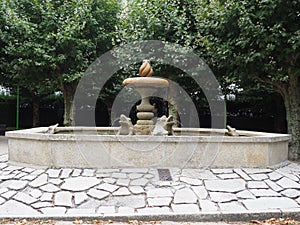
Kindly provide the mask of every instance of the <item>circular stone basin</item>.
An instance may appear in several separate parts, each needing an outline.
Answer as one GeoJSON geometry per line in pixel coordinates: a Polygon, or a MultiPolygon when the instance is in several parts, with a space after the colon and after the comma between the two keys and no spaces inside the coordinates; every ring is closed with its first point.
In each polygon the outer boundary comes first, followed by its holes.
{"type": "Polygon", "coordinates": [[[156,77],[135,77],[133,78],[128,78],[123,81],[123,85],[130,85],[138,87],[165,87],[169,86],[169,82],[165,79],[156,77]]]}

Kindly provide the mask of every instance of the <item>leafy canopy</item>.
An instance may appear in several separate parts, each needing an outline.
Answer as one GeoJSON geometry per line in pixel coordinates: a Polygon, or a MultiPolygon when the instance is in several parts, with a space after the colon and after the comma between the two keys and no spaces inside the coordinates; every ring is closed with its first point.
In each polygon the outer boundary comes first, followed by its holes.
{"type": "Polygon", "coordinates": [[[1,42],[4,46],[2,54],[6,57],[4,69],[6,75],[10,76],[14,82],[20,82],[25,86],[32,82],[39,81],[44,82],[48,80],[55,83],[57,79],[62,83],[77,82],[82,75],[82,73],[97,56],[106,51],[111,47],[111,39],[114,34],[115,26],[117,20],[118,6],[115,1],[95,0],[84,0],[80,1],[74,0],[65,1],[59,0],[49,0],[45,1],[37,0],[21,0],[17,1],[1,0],[1,28],[0,38],[1,42]]]}

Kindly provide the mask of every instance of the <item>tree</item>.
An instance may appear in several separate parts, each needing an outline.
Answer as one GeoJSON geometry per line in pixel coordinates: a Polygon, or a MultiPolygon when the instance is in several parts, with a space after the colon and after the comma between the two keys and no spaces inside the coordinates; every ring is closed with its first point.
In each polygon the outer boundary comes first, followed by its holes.
{"type": "MultiPolygon", "coordinates": [[[[116,41],[122,43],[126,43],[134,41],[151,40],[157,40],[170,42],[179,44],[186,47],[194,48],[196,33],[195,16],[196,10],[195,6],[197,1],[193,0],[186,1],[180,0],[170,0],[164,1],[154,0],[144,1],[138,0],[128,1],[123,10],[120,23],[118,25],[118,31],[116,41]]],[[[187,77],[182,71],[175,67],[168,65],[162,64],[158,61],[151,62],[152,67],[153,66],[155,73],[162,77],[168,78],[181,84],[181,86],[185,86],[189,93],[193,92],[192,85],[187,77]]],[[[169,102],[169,114],[173,115],[175,119],[179,120],[177,113],[177,106],[176,99],[170,97],[169,102]]],[[[138,71],[140,64],[128,69],[132,71],[138,71]]],[[[169,57],[175,57],[173,55],[169,57]]]]}
{"type": "MultiPolygon", "coordinates": [[[[0,37],[0,41],[2,46],[0,67],[1,69],[1,84],[9,87],[15,89],[20,86],[23,94],[24,93],[32,100],[33,110],[33,126],[39,126],[39,102],[41,97],[53,92],[53,85],[49,82],[49,78],[45,79],[47,77],[41,75],[44,74],[46,75],[49,70],[45,65],[40,63],[43,51],[42,46],[36,39],[37,35],[32,22],[25,17],[25,11],[21,8],[18,10],[19,14],[11,10],[9,6],[14,3],[7,1],[1,1],[2,8],[1,9],[1,15],[0,24],[1,28],[0,37]]],[[[32,18],[33,21],[36,18],[32,18]]]]}
{"type": "Polygon", "coordinates": [[[205,43],[208,58],[216,74],[226,76],[229,80],[241,81],[247,79],[255,80],[261,82],[270,86],[282,96],[285,106],[288,131],[291,136],[289,155],[291,159],[297,159],[300,155],[300,63],[299,59],[300,49],[300,27],[299,18],[300,6],[299,1],[270,0],[258,1],[240,1],[229,0],[225,1],[212,1],[201,6],[201,10],[197,17],[199,34],[198,39],[198,43],[205,43]]]}
{"type": "Polygon", "coordinates": [[[191,0],[187,1],[179,0],[170,0],[164,1],[154,0],[144,1],[138,0],[128,1],[123,10],[122,19],[118,26],[118,37],[120,42],[126,42],[140,40],[156,40],[167,41],[180,44],[184,46],[190,46],[193,42],[194,36],[192,34],[195,30],[194,6],[197,1],[191,0]]]}
{"type": "Polygon", "coordinates": [[[108,50],[112,45],[112,38],[115,28],[119,6],[114,0],[85,0],[81,1],[73,0],[64,1],[60,0],[53,0],[45,1],[37,0],[33,1],[29,0],[12,1],[6,0],[2,0],[1,3],[4,12],[4,32],[1,33],[1,40],[6,43],[5,48],[6,60],[9,70],[10,79],[14,82],[22,82],[22,85],[30,90],[32,86],[40,90],[44,89],[49,83],[52,91],[61,90],[64,97],[64,125],[72,125],[73,121],[73,100],[77,85],[84,72],[91,63],[101,54],[108,50]]]}

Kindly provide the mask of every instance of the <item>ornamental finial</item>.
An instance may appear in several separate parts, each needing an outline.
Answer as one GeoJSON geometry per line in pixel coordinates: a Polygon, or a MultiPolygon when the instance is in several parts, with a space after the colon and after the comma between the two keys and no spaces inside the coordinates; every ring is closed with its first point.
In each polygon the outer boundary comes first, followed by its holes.
{"type": "Polygon", "coordinates": [[[139,75],[142,77],[151,77],[153,74],[153,70],[149,62],[149,60],[143,60],[143,64],[141,66],[139,70],[139,75]]]}

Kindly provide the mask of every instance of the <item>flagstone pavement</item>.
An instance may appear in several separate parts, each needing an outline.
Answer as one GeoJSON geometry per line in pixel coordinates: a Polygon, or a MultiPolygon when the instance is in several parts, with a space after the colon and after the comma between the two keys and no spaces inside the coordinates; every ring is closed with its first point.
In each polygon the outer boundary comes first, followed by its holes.
{"type": "Polygon", "coordinates": [[[119,220],[126,219],[148,219],[181,220],[185,221],[192,220],[212,221],[229,220],[245,220],[255,218],[260,218],[288,216],[300,217],[300,163],[289,162],[270,168],[232,168],[228,169],[220,168],[193,169],[187,168],[167,168],[170,172],[172,181],[165,181],[160,179],[157,168],[82,169],[78,168],[52,168],[44,169],[9,165],[7,152],[0,155],[0,218],[75,218],[79,216],[85,218],[110,218],[119,220]]]}

